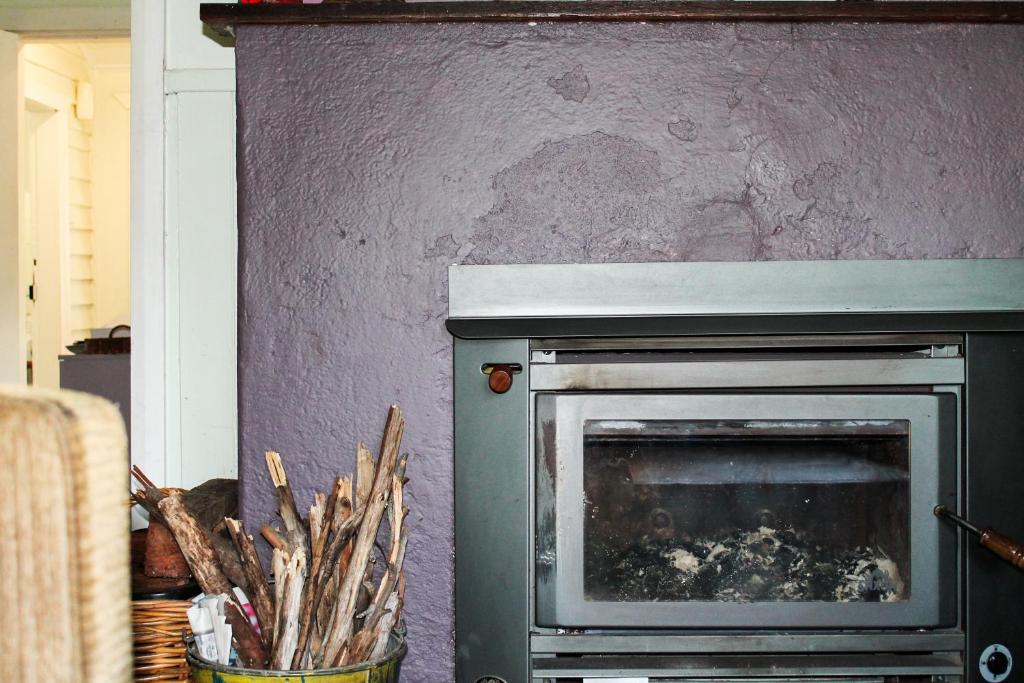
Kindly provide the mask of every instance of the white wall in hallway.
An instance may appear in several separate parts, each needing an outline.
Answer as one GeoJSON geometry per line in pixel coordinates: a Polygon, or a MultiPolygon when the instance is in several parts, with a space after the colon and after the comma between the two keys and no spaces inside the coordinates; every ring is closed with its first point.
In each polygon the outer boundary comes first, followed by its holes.
{"type": "Polygon", "coordinates": [[[91,335],[91,329],[128,321],[129,301],[129,94],[129,44],[127,38],[69,41],[22,40],[21,54],[22,84],[26,106],[40,108],[49,122],[32,135],[26,117],[22,135],[22,280],[21,293],[35,280],[36,301],[26,305],[32,316],[27,330],[31,341],[34,384],[59,387],[58,357],[67,353],[65,346],[91,335]],[[53,136],[60,137],[58,148],[39,158],[40,150],[52,148],[53,136]]]}
{"type": "MultiPolygon", "coordinates": [[[[17,66],[21,31],[27,35],[82,34],[127,34],[130,24],[130,0],[0,0],[0,150],[18,150],[19,117],[23,106],[19,70],[17,66]]],[[[24,293],[22,286],[23,274],[18,264],[19,224],[19,153],[0,154],[0,383],[25,383],[24,293]]]]}
{"type": "Polygon", "coordinates": [[[93,65],[95,112],[93,124],[93,141],[92,166],[95,312],[94,317],[97,326],[108,326],[115,322],[128,321],[130,305],[130,97],[129,45],[125,42],[122,46],[124,64],[117,63],[121,58],[121,52],[105,56],[110,61],[93,65]]]}
{"type": "Polygon", "coordinates": [[[93,271],[94,242],[91,157],[93,146],[93,124],[90,114],[78,112],[77,99],[79,91],[91,86],[91,71],[83,55],[73,44],[23,43],[21,65],[25,107],[21,140],[22,167],[21,218],[23,279],[20,291],[24,294],[33,282],[36,300],[26,305],[31,314],[28,334],[30,341],[33,385],[55,389],[60,386],[59,356],[67,353],[66,346],[88,336],[94,324],[95,298],[93,271]]]}

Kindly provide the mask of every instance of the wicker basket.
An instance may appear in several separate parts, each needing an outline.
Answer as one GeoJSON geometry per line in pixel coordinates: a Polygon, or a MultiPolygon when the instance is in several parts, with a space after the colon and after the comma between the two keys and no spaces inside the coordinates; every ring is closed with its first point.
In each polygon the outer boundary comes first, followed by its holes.
{"type": "Polygon", "coordinates": [[[189,681],[190,670],[185,658],[185,649],[181,632],[188,629],[187,609],[193,604],[187,600],[133,600],[132,605],[132,620],[135,682],[189,681]]]}

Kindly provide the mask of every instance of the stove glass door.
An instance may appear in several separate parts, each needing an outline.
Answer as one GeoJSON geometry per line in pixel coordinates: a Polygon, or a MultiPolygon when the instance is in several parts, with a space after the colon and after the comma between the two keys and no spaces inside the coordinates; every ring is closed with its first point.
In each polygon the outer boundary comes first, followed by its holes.
{"type": "Polygon", "coordinates": [[[541,624],[563,626],[929,626],[943,621],[939,601],[942,530],[931,515],[932,506],[954,493],[953,396],[932,395],[647,396],[554,394],[538,396],[538,496],[538,617],[541,624]]]}
{"type": "Polygon", "coordinates": [[[748,421],[626,420],[586,420],[583,429],[584,522],[584,598],[592,601],[760,601],[903,602],[910,597],[910,426],[908,420],[752,420],[748,421]]]}

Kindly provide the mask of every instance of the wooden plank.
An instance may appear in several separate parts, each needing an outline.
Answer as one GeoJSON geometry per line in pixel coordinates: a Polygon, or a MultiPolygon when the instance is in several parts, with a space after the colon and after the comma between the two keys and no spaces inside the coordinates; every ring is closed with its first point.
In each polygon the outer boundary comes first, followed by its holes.
{"type": "Polygon", "coordinates": [[[71,177],[81,179],[87,180],[91,178],[91,162],[89,152],[74,148],[69,146],[69,172],[71,177]]]}
{"type": "Polygon", "coordinates": [[[91,257],[93,253],[92,240],[92,229],[82,229],[72,226],[69,232],[69,251],[72,256],[82,256],[91,257]]]}
{"type": "Polygon", "coordinates": [[[69,224],[72,230],[82,230],[92,232],[93,228],[92,215],[91,207],[84,207],[74,206],[69,204],[69,224]]]}
{"type": "Polygon", "coordinates": [[[76,130],[85,135],[91,136],[93,133],[93,123],[89,120],[79,119],[73,109],[69,125],[72,130],[76,130]]]}
{"type": "Polygon", "coordinates": [[[266,4],[202,4],[200,18],[221,36],[230,38],[238,25],[315,25],[355,23],[512,22],[527,21],[643,21],[654,22],[687,21],[766,22],[885,22],[918,23],[1024,23],[1024,2],[874,2],[861,0],[831,1],[762,1],[739,0],[727,2],[664,0],[599,0],[591,2],[561,1],[496,2],[476,0],[465,2],[386,3],[378,2],[356,2],[292,5],[266,4]]]}
{"type": "Polygon", "coordinates": [[[83,152],[90,152],[92,147],[91,140],[91,134],[84,131],[69,127],[69,148],[83,152]]]}
{"type": "Polygon", "coordinates": [[[84,280],[93,278],[92,263],[92,255],[80,256],[75,255],[70,258],[69,278],[72,280],[84,280]]]}
{"type": "Polygon", "coordinates": [[[71,177],[69,180],[69,201],[72,206],[85,207],[92,207],[92,188],[91,181],[79,179],[71,177]]]}
{"type": "Polygon", "coordinates": [[[69,294],[69,305],[72,312],[71,327],[76,328],[92,328],[94,316],[93,312],[94,308],[92,290],[94,282],[90,279],[75,279],[70,281],[69,294]],[[74,310],[84,311],[81,315],[75,316],[74,310]]]}
{"type": "Polygon", "coordinates": [[[90,336],[94,321],[93,308],[89,303],[82,305],[73,305],[70,307],[71,329],[75,332],[74,339],[81,339],[90,336]]]}

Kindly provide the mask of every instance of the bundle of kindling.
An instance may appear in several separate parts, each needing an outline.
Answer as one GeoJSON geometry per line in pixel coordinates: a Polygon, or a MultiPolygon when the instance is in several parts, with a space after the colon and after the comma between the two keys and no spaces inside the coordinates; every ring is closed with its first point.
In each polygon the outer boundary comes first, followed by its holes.
{"type": "Polygon", "coordinates": [[[356,476],[338,476],[327,493],[316,493],[305,518],[300,512],[280,454],[268,450],[265,461],[275,490],[283,529],[264,523],[260,533],[272,549],[272,584],[268,580],[252,537],[240,520],[224,518],[242,573],[234,584],[227,576],[209,534],[189,512],[178,493],[168,495],[148,484],[134,496],[170,528],[204,594],[190,611],[197,648],[201,657],[224,664],[230,661],[225,644],[230,643],[237,654],[237,663],[249,669],[300,670],[344,666],[380,658],[385,654],[400,623],[404,592],[403,564],[407,542],[405,495],[407,454],[399,454],[405,423],[400,409],[393,405],[389,410],[380,449],[376,458],[361,441],[356,447],[356,476]],[[388,519],[386,543],[377,544],[385,515],[388,519]]]}

